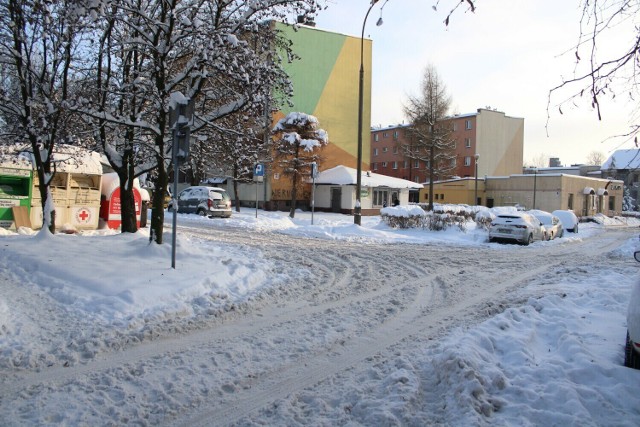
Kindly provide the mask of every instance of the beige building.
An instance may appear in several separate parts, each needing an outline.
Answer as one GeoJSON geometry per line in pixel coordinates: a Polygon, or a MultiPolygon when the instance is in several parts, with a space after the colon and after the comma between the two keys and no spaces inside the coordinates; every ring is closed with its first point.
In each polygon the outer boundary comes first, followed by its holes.
{"type": "MultiPolygon", "coordinates": [[[[481,205],[489,207],[500,206],[518,206],[524,209],[538,209],[550,212],[554,210],[573,210],[579,217],[592,216],[599,213],[611,216],[622,214],[623,181],[564,174],[535,174],[535,173],[495,177],[484,177],[477,180],[478,186],[477,194],[481,205]]],[[[434,183],[434,201],[438,203],[455,204],[473,204],[475,189],[475,178],[462,178],[434,183]]],[[[425,203],[428,199],[428,186],[420,190],[420,202],[425,203]]]]}

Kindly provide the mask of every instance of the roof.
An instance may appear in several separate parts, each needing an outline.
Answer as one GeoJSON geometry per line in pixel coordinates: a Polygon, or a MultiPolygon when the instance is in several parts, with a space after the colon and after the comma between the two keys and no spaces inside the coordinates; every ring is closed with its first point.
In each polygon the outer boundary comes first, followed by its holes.
{"type": "MultiPolygon", "coordinates": [[[[361,184],[364,187],[378,187],[401,188],[414,188],[416,189],[423,188],[423,185],[411,181],[379,174],[373,173],[369,171],[362,171],[361,184]]],[[[316,184],[357,185],[357,170],[341,165],[320,172],[315,181],[316,184]]]]}
{"type": "Polygon", "coordinates": [[[636,169],[640,168],[640,149],[624,149],[622,150],[617,150],[604,162],[602,166],[602,170],[611,169],[625,170],[628,169],[636,169]]]}

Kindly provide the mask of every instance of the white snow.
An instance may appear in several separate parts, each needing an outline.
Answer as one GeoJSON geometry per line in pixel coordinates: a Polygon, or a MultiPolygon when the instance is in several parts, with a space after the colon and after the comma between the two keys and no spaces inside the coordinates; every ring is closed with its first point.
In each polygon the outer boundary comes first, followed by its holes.
{"type": "MultiPolygon", "coordinates": [[[[482,425],[523,426],[578,425],[640,425],[640,372],[622,367],[627,307],[637,267],[632,255],[639,243],[636,219],[581,224],[579,234],[533,245],[569,245],[599,236],[608,227],[629,226],[629,241],[602,258],[602,264],[574,276],[550,277],[530,286],[522,303],[499,311],[482,323],[451,331],[443,341],[381,364],[357,369],[354,376],[338,373],[332,381],[299,393],[296,405],[275,405],[269,411],[271,420],[251,419],[254,424],[300,425],[311,419],[315,425],[335,425],[339,419],[331,412],[338,407],[343,417],[348,412],[349,425],[410,425],[482,425]],[[404,423],[394,416],[431,386],[442,396],[446,420],[431,420],[425,412],[406,413],[404,423]],[[629,268],[619,271],[603,268],[611,258],[629,259],[629,268]]],[[[165,390],[166,395],[147,396],[137,403],[134,395],[125,405],[132,410],[129,421],[148,410],[187,411],[179,408],[172,394],[187,395],[200,386],[180,380],[182,367],[167,361],[167,376],[152,376],[141,384],[143,372],[97,371],[79,385],[58,389],[45,372],[49,367],[77,366],[118,351],[123,334],[134,341],[154,332],[145,326],[161,321],[174,323],[177,333],[190,333],[183,321],[203,312],[228,312],[239,305],[250,311],[254,299],[288,277],[274,273],[273,260],[265,259],[258,249],[178,234],[177,269],[170,269],[171,241],[168,234],[163,245],[149,244],[147,229],[134,234],[120,234],[107,230],[69,235],[32,232],[25,228],[16,233],[0,230],[0,391],[0,418],[3,425],[55,424],[59,425],[120,424],[124,418],[121,408],[110,414],[112,420],[90,413],[96,400],[116,406],[114,393],[142,393],[146,387],[165,390]],[[44,385],[13,392],[28,372],[44,385]],[[129,387],[112,383],[115,375],[129,387]]],[[[313,223],[309,212],[297,212],[294,220],[283,213],[244,209],[225,221],[180,214],[180,224],[195,228],[204,221],[217,227],[248,233],[283,233],[293,236],[348,242],[431,244],[522,252],[529,248],[486,243],[486,232],[470,224],[466,232],[453,229],[443,232],[390,229],[380,222],[380,217],[362,217],[363,226],[353,226],[353,217],[315,212],[313,223]]],[[[229,348],[227,356],[238,358],[236,377],[244,378],[242,353],[249,351],[254,364],[269,358],[270,346],[250,348],[229,348]]],[[[289,346],[292,356],[303,346],[328,338],[319,333],[305,344],[274,336],[274,344],[289,346]]],[[[137,420],[142,425],[155,423],[153,419],[137,420]]],[[[411,210],[407,208],[388,208],[390,212],[411,210]]]]}
{"type": "Polygon", "coordinates": [[[613,169],[638,169],[640,166],[640,150],[636,149],[620,149],[622,150],[617,150],[605,161],[601,167],[602,170],[613,169]]]}
{"type": "MultiPolygon", "coordinates": [[[[352,185],[357,184],[357,169],[340,165],[329,169],[321,171],[316,179],[316,184],[352,185]]],[[[379,174],[368,171],[362,171],[361,182],[362,186],[367,187],[382,187],[384,186],[392,188],[423,188],[423,184],[415,183],[411,181],[379,174]]]]}

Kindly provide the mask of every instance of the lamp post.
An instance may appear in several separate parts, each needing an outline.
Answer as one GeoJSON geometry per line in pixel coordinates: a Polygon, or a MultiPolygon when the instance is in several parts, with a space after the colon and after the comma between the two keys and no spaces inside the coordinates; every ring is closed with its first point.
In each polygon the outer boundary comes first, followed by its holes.
{"type": "Polygon", "coordinates": [[[474,199],[474,205],[478,205],[478,160],[480,156],[476,152],[475,157],[475,180],[474,199]]]}
{"type": "Polygon", "coordinates": [[[537,174],[537,169],[535,166],[533,169],[534,175],[534,179],[533,198],[533,209],[536,209],[536,200],[537,174]]]}
{"type": "MultiPolygon", "coordinates": [[[[364,32],[367,19],[373,7],[379,0],[371,0],[371,4],[365,16],[362,27],[360,53],[359,89],[358,120],[357,151],[357,172],[356,195],[356,200],[354,212],[354,224],[361,225],[361,203],[362,173],[362,139],[363,117],[363,106],[364,70],[364,32]]],[[[382,25],[382,18],[379,18],[376,24],[378,26],[382,25]]]]}

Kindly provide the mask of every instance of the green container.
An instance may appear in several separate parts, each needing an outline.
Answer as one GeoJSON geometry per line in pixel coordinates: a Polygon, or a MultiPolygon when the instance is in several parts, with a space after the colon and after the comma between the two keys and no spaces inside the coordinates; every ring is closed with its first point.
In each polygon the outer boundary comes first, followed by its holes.
{"type": "Polygon", "coordinates": [[[0,227],[11,228],[15,227],[12,208],[16,206],[24,206],[30,212],[32,193],[32,180],[33,174],[31,170],[27,169],[4,167],[0,167],[0,227]]]}

